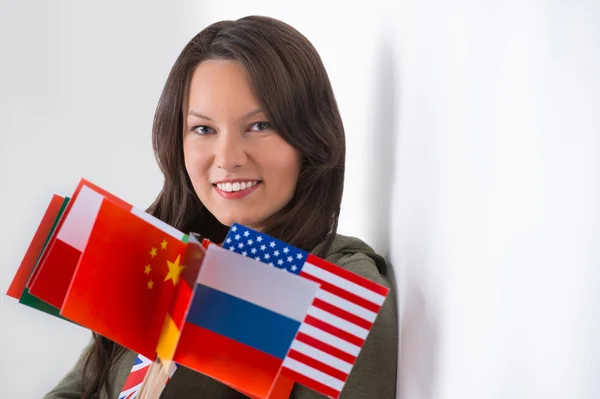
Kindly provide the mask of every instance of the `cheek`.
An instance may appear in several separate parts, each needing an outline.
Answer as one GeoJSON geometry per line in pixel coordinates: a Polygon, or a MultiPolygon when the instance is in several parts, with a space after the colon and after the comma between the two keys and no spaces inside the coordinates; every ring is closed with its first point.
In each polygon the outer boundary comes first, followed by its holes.
{"type": "Polygon", "coordinates": [[[184,157],[184,163],[188,174],[192,180],[192,182],[196,187],[201,181],[201,179],[207,175],[210,167],[210,163],[205,151],[184,141],[183,149],[184,157]]]}
{"type": "Polygon", "coordinates": [[[273,175],[280,185],[283,190],[284,186],[286,191],[295,188],[300,169],[301,161],[301,155],[292,147],[282,150],[276,151],[270,161],[269,169],[273,171],[273,175]]]}

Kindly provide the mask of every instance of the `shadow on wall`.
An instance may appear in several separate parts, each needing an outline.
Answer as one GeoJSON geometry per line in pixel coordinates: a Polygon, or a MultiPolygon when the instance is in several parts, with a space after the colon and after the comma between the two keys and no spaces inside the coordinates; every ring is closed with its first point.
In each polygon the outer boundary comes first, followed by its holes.
{"type": "MultiPolygon", "coordinates": [[[[433,399],[436,380],[435,369],[437,361],[438,325],[435,309],[427,299],[417,277],[425,266],[426,244],[417,240],[409,240],[406,245],[399,245],[407,253],[401,254],[402,264],[393,265],[389,264],[388,275],[396,292],[399,312],[399,351],[396,395],[397,399],[433,399]],[[396,275],[403,280],[397,282],[396,275]]],[[[371,212],[369,237],[374,237],[373,244],[376,251],[385,257],[387,261],[391,262],[391,228],[394,221],[393,202],[397,150],[396,142],[405,133],[399,131],[400,108],[397,79],[399,75],[395,49],[389,34],[380,43],[374,82],[374,106],[372,140],[370,160],[375,172],[366,188],[370,194],[369,202],[371,212]]],[[[424,226],[406,226],[400,230],[411,234],[411,230],[424,228],[424,226]]],[[[402,223],[402,215],[398,213],[395,219],[396,223],[402,223]]],[[[402,195],[412,195],[401,190],[402,195]]]]}
{"type": "Polygon", "coordinates": [[[435,369],[437,361],[437,354],[438,330],[437,321],[431,317],[432,313],[428,308],[426,300],[419,286],[415,285],[405,285],[408,291],[401,296],[405,300],[403,315],[401,319],[399,331],[399,347],[398,374],[396,394],[398,399],[430,399],[434,398],[435,378],[435,369]]]}
{"type": "Polygon", "coordinates": [[[372,244],[375,250],[387,259],[390,259],[389,244],[391,222],[390,218],[392,191],[392,185],[395,167],[394,156],[397,132],[396,117],[398,106],[396,91],[396,67],[394,53],[394,48],[389,41],[383,40],[378,51],[375,73],[373,98],[375,102],[371,108],[375,112],[372,116],[373,128],[369,133],[371,137],[369,162],[373,171],[370,181],[366,183],[365,188],[369,194],[368,199],[370,214],[368,229],[368,236],[372,237],[372,244]]]}

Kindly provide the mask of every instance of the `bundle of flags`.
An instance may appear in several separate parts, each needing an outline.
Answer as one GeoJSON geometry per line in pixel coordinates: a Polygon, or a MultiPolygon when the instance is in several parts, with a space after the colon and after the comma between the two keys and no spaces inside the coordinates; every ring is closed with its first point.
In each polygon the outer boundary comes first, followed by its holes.
{"type": "Polygon", "coordinates": [[[137,358],[119,398],[158,398],[179,364],[220,381],[254,399],[273,399],[288,398],[294,384],[301,384],[331,398],[339,397],[388,292],[387,288],[265,234],[235,223],[220,246],[191,233],[182,232],[82,178],[71,197],[53,196],[7,293],[22,303],[87,328],[137,353],[137,358]]]}

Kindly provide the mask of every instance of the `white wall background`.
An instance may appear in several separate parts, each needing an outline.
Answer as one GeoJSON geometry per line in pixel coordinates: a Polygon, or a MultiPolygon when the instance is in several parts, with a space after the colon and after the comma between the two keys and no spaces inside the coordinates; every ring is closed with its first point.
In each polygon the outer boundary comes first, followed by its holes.
{"type": "Polygon", "coordinates": [[[600,279],[600,183],[600,5],[597,1],[547,2],[416,1],[403,3],[397,20],[400,61],[400,94],[396,179],[393,216],[392,253],[404,297],[402,390],[408,398],[600,398],[600,312],[598,286],[600,279]]]}
{"type": "Polygon", "coordinates": [[[154,108],[171,65],[189,38],[186,26],[189,10],[186,5],[167,2],[132,1],[86,2],[74,1],[0,1],[0,181],[2,218],[0,264],[0,398],[41,398],[69,369],[91,336],[88,331],[19,304],[5,294],[52,193],[71,195],[80,177],[86,177],[140,207],[148,206],[161,187],[162,181],[152,153],[150,133],[154,108]]]}
{"type": "Polygon", "coordinates": [[[0,1],[0,185],[4,224],[0,234],[0,398],[39,398],[68,370],[89,338],[89,332],[24,307],[4,295],[52,192],[69,194],[82,175],[142,207],[151,203],[162,182],[151,151],[150,130],[154,108],[169,68],[186,42],[209,22],[262,13],[286,20],[306,35],[320,51],[334,85],[347,132],[349,164],[340,232],[360,236],[393,261],[400,291],[402,339],[398,397],[411,399],[518,398],[597,398],[600,394],[599,296],[596,291],[600,278],[599,154],[600,150],[600,4],[592,0],[568,2],[394,1],[376,0],[366,3],[307,1],[290,4],[270,0],[206,2],[104,2],[100,5],[70,1],[0,1]]]}

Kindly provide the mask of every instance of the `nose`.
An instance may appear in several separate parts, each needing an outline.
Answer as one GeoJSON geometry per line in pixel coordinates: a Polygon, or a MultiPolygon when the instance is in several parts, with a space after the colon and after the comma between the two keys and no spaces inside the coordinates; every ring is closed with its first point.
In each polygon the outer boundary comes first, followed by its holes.
{"type": "Polygon", "coordinates": [[[244,141],[239,133],[231,131],[223,131],[219,136],[215,156],[215,163],[217,167],[230,172],[237,168],[244,166],[247,161],[247,155],[244,146],[244,141]]]}

